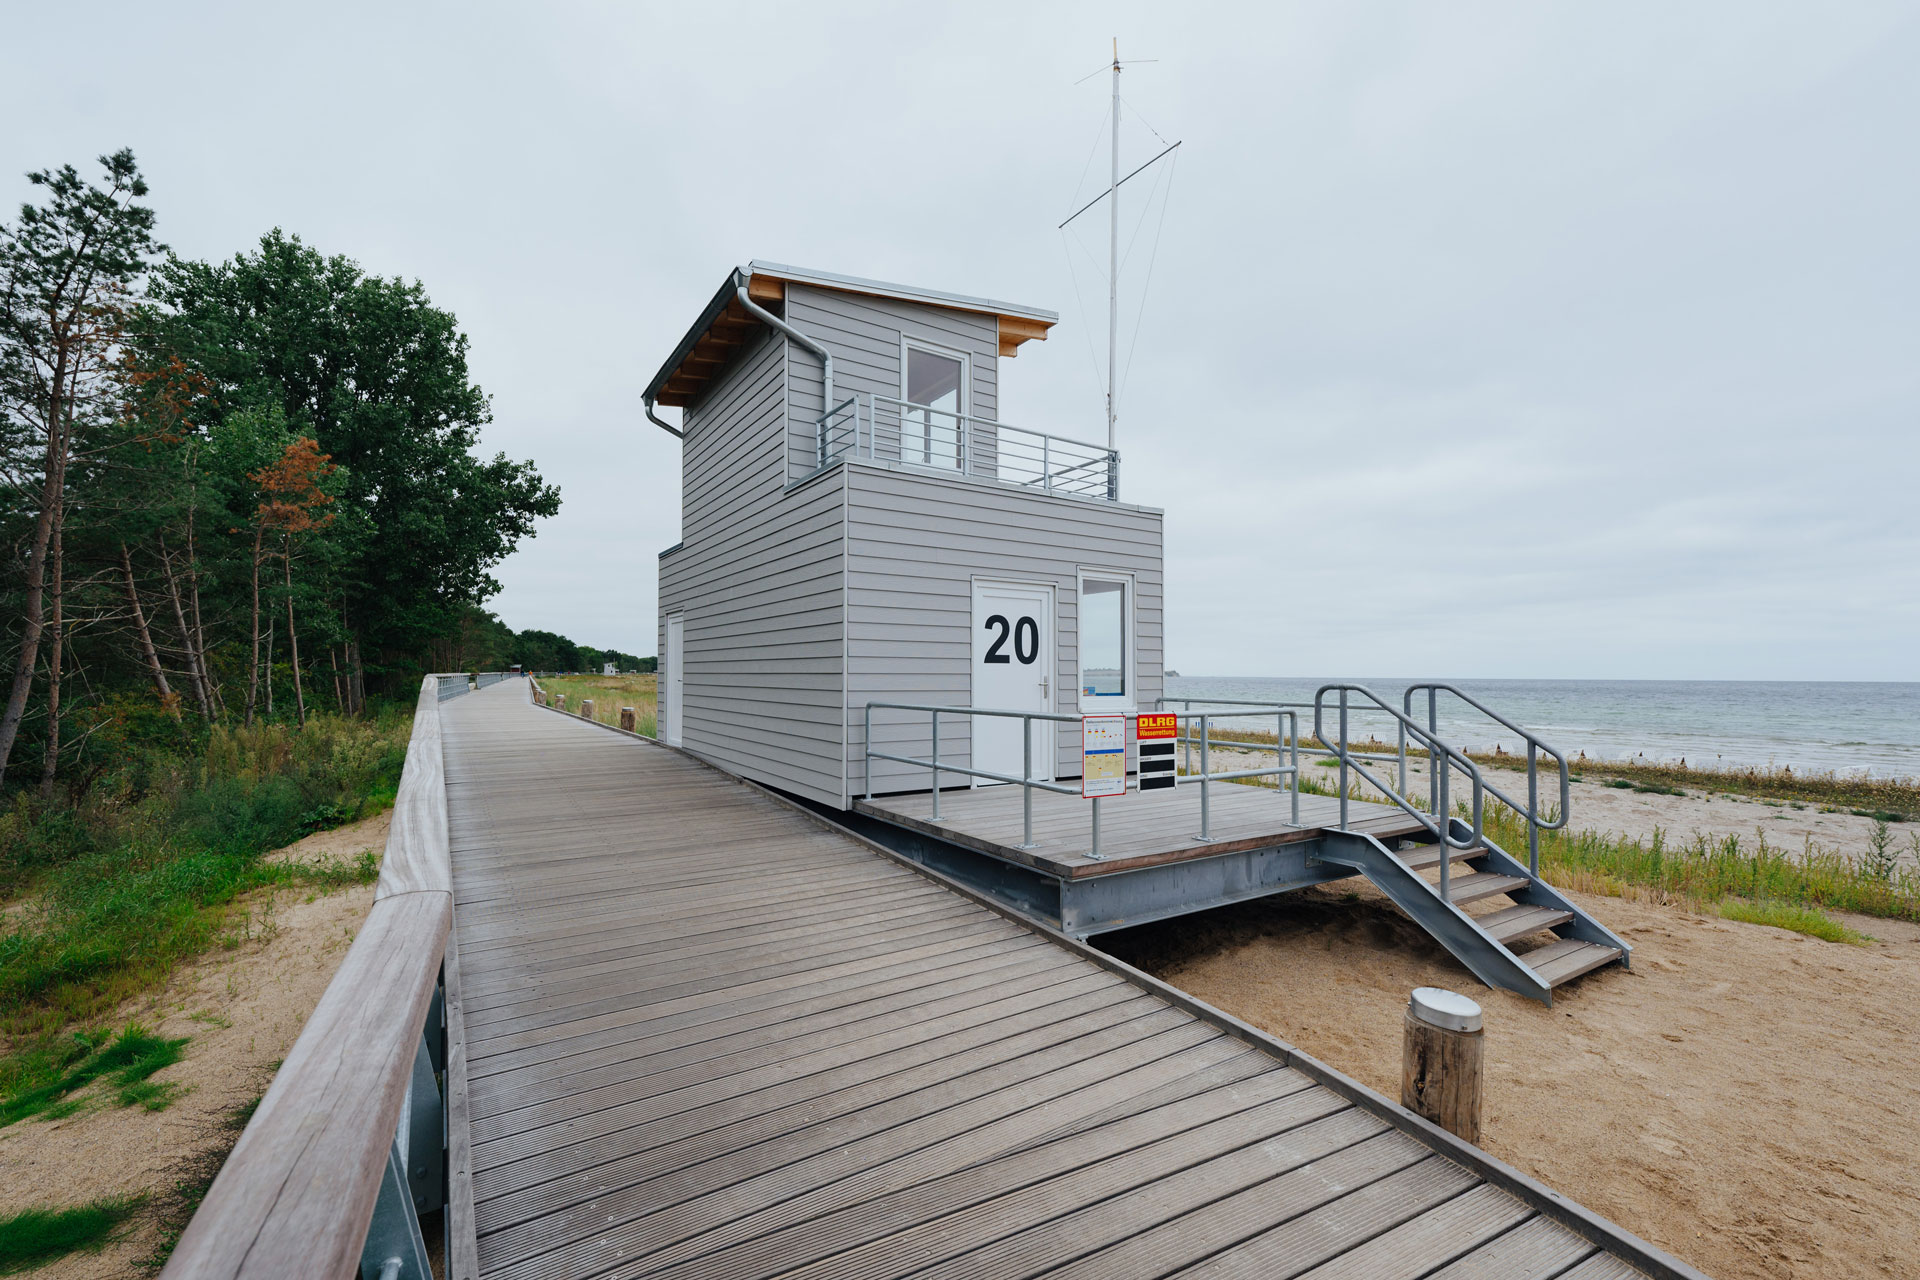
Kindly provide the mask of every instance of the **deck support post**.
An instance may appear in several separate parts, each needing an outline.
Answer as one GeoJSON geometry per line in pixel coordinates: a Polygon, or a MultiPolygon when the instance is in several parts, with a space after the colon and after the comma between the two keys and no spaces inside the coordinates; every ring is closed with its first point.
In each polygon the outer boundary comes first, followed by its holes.
{"type": "Polygon", "coordinates": [[[1479,1005],[1466,997],[1438,988],[1415,989],[1404,1016],[1402,1105],[1470,1143],[1480,1142],[1484,1063],[1482,1014],[1479,1005]]]}

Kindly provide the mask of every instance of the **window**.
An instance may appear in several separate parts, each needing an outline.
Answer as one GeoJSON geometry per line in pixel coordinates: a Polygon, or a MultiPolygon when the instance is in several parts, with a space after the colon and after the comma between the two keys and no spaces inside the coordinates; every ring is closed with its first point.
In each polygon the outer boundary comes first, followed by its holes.
{"type": "Polygon", "coordinates": [[[1080,687],[1083,701],[1111,699],[1113,705],[1127,706],[1132,704],[1132,581],[1121,575],[1081,574],[1079,586],[1079,637],[1080,687]]]}
{"type": "Polygon", "coordinates": [[[967,362],[961,357],[906,344],[903,354],[904,398],[909,407],[903,413],[901,448],[903,460],[930,466],[959,469],[967,362]]]}

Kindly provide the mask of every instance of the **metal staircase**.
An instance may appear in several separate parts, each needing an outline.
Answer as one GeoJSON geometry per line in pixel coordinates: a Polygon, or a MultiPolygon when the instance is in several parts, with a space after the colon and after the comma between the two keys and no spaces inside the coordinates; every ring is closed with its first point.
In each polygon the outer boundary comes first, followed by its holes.
{"type": "Polygon", "coordinates": [[[1554,988],[1609,963],[1629,963],[1631,947],[1551,887],[1538,874],[1538,832],[1563,827],[1567,819],[1568,778],[1564,755],[1448,684],[1427,684],[1410,687],[1399,710],[1361,685],[1327,685],[1315,695],[1315,733],[1340,763],[1341,828],[1326,831],[1317,859],[1361,872],[1485,983],[1551,1004],[1554,988]],[[1437,735],[1438,701],[1443,694],[1456,697],[1521,737],[1528,745],[1528,801],[1520,804],[1483,778],[1476,764],[1437,735]],[[1371,835],[1348,829],[1349,771],[1354,771],[1422,825],[1424,835],[1391,848],[1371,835]],[[1382,758],[1357,752],[1350,744],[1350,720],[1356,715],[1376,717],[1383,713],[1398,724],[1398,788],[1383,783],[1365,764],[1382,758]],[[1488,795],[1514,811],[1529,827],[1528,862],[1519,862],[1486,836],[1482,820],[1488,795]],[[1424,806],[1408,797],[1408,744],[1427,752],[1429,792],[1424,806]],[[1558,763],[1560,800],[1555,812],[1542,812],[1538,784],[1539,757],[1544,754],[1558,763]],[[1455,774],[1471,785],[1464,816],[1452,814],[1455,774]],[[1415,693],[1427,695],[1426,724],[1412,715],[1415,693]],[[1327,696],[1337,695],[1338,727],[1326,725],[1327,696]]]}

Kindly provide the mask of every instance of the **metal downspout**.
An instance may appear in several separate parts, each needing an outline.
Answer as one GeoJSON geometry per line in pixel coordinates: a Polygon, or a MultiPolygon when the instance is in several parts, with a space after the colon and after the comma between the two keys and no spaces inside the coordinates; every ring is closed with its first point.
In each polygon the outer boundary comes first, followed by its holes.
{"type": "Polygon", "coordinates": [[[743,282],[736,290],[737,299],[746,311],[771,327],[787,336],[819,357],[823,366],[823,416],[834,410],[833,389],[833,365],[831,355],[827,348],[749,299],[747,287],[743,282]]]}
{"type": "Polygon", "coordinates": [[[654,411],[654,401],[651,394],[643,398],[644,413],[647,419],[676,438],[684,439],[684,430],[674,427],[657,417],[654,411]]]}

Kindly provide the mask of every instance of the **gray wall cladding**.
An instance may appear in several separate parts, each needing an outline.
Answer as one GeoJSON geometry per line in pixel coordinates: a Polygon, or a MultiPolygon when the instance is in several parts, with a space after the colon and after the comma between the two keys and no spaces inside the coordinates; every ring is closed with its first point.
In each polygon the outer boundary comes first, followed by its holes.
{"type": "MultiPolygon", "coordinates": [[[[1078,715],[1078,576],[1080,568],[1128,571],[1135,579],[1136,706],[1148,710],[1162,693],[1164,614],[1161,512],[1149,509],[1043,495],[996,484],[867,464],[843,466],[848,478],[848,651],[849,781],[855,795],[865,789],[864,709],[869,700],[950,705],[971,704],[972,582],[978,578],[1052,583],[1056,597],[1054,710],[1078,715]]],[[[924,713],[875,712],[875,744],[895,754],[926,758],[931,745],[924,713]]],[[[926,789],[928,770],[876,761],[873,784],[877,791],[926,789]]],[[[941,759],[969,764],[964,720],[943,718],[941,759]]],[[[1078,734],[1066,730],[1056,735],[1059,776],[1079,775],[1078,734]]]]}
{"type": "Polygon", "coordinates": [[[789,492],[784,443],[788,341],[769,331],[687,413],[682,458],[683,546],[660,561],[660,653],[665,654],[665,615],[685,614],[683,741],[686,748],[743,775],[836,805],[842,796],[844,484],[836,471],[789,492]]]}
{"type": "MultiPolygon", "coordinates": [[[[988,419],[997,418],[998,321],[995,316],[788,284],[785,319],[833,352],[837,402],[857,392],[892,397],[902,396],[901,348],[903,336],[970,356],[969,414],[988,419]]],[[[816,467],[818,419],[822,412],[822,370],[817,355],[792,343],[788,359],[792,404],[789,476],[798,479],[816,467]]]]}

